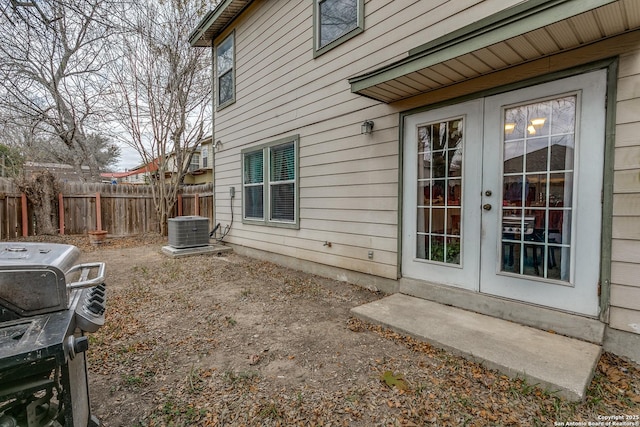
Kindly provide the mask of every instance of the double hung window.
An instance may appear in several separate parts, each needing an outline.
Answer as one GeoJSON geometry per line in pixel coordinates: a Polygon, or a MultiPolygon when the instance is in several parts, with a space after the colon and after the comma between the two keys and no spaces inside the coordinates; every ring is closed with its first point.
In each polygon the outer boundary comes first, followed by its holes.
{"type": "Polygon", "coordinates": [[[314,51],[316,56],[321,54],[339,44],[360,33],[364,30],[364,0],[314,0],[314,51]]]}
{"type": "Polygon", "coordinates": [[[235,74],[234,70],[235,64],[235,50],[234,33],[232,33],[221,43],[216,47],[216,67],[217,89],[217,101],[218,109],[234,102],[235,98],[235,74]]]}
{"type": "Polygon", "coordinates": [[[248,223],[259,223],[264,225],[297,228],[298,220],[298,136],[296,136],[276,141],[254,148],[242,150],[243,188],[243,222],[248,223]]]}

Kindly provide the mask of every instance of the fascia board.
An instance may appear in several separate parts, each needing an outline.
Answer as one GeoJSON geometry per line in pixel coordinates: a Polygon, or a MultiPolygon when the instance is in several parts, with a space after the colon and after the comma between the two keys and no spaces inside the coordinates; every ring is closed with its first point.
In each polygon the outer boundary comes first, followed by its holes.
{"type": "Polygon", "coordinates": [[[397,62],[365,74],[348,79],[351,86],[351,91],[355,93],[413,72],[421,70],[457,57],[566,19],[613,2],[617,0],[529,0],[529,1],[505,10],[409,51],[408,57],[397,62]]]}

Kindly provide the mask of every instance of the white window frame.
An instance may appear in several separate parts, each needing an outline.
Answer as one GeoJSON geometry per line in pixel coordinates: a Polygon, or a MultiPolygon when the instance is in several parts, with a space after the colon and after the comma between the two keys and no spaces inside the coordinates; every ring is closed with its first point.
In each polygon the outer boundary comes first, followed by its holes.
{"type": "Polygon", "coordinates": [[[254,147],[241,150],[242,195],[242,219],[243,223],[276,227],[299,229],[299,135],[293,135],[293,136],[276,140],[271,142],[254,147]],[[294,186],[294,217],[293,221],[289,221],[271,218],[271,186],[283,183],[292,183],[294,186]],[[289,143],[293,144],[294,150],[294,179],[286,181],[278,181],[272,180],[270,176],[271,167],[271,149],[289,143]],[[263,218],[245,217],[245,188],[258,185],[261,185],[263,192],[263,218]],[[255,184],[245,183],[245,155],[252,154],[262,151],[263,159],[263,180],[261,184],[255,184]]]}
{"type": "Polygon", "coordinates": [[[331,1],[329,0],[313,0],[314,50],[314,57],[320,56],[328,51],[354,37],[364,31],[364,0],[356,0],[357,14],[356,24],[353,29],[350,30],[331,41],[321,46],[321,40],[320,33],[321,29],[320,14],[320,5],[326,1],[331,1]]]}
{"type": "Polygon", "coordinates": [[[228,36],[215,46],[214,51],[215,69],[214,69],[216,78],[215,81],[215,97],[218,110],[222,109],[235,102],[236,92],[236,77],[235,68],[236,52],[235,31],[233,31],[228,36]],[[231,41],[232,59],[230,67],[220,70],[218,69],[219,63],[218,59],[219,57],[218,52],[221,46],[225,45],[230,39],[231,41]],[[227,75],[227,74],[231,73],[232,85],[232,94],[230,98],[221,102],[220,97],[220,78],[227,75]]]}

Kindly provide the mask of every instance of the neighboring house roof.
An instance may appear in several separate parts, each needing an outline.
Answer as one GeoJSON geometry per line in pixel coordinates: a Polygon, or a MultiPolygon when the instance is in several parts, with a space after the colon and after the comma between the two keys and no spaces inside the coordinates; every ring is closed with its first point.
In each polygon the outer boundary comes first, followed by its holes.
{"type": "Polygon", "coordinates": [[[125,177],[130,175],[131,173],[127,171],[125,172],[108,172],[102,173],[99,175],[103,178],[114,178],[116,179],[125,177]]]}
{"type": "Polygon", "coordinates": [[[224,0],[217,4],[215,9],[207,13],[189,37],[189,41],[192,46],[204,47],[211,46],[213,38],[219,34],[247,7],[253,0],[224,0]]]}
{"type": "Polygon", "coordinates": [[[101,173],[101,178],[118,179],[125,178],[125,177],[138,174],[145,173],[154,172],[158,170],[158,163],[156,159],[148,164],[140,167],[133,170],[121,172],[109,172],[101,173]]]}
{"type": "Polygon", "coordinates": [[[518,65],[544,57],[588,45],[591,40],[584,30],[583,22],[598,22],[604,35],[611,36],[638,28],[640,20],[640,9],[628,9],[626,14],[621,13],[621,0],[555,0],[529,0],[507,9],[410,50],[407,57],[388,65],[349,79],[352,92],[387,103],[408,98],[518,65]],[[497,61],[493,52],[511,52],[510,46],[521,46],[517,55],[504,55],[497,61]]]}
{"type": "MultiPolygon", "coordinates": [[[[146,165],[142,165],[132,170],[120,172],[109,172],[101,173],[101,177],[105,179],[122,179],[133,175],[154,172],[158,171],[159,167],[158,159],[155,159],[146,165]]],[[[199,148],[194,151],[194,154],[201,154],[202,148],[205,147],[212,147],[212,136],[208,136],[199,141],[199,148]]],[[[193,174],[202,174],[211,169],[210,165],[187,172],[193,174]]],[[[167,159],[175,158],[175,153],[171,152],[167,157],[167,159]]],[[[175,171],[171,170],[166,170],[165,175],[170,175],[175,171]]]]}

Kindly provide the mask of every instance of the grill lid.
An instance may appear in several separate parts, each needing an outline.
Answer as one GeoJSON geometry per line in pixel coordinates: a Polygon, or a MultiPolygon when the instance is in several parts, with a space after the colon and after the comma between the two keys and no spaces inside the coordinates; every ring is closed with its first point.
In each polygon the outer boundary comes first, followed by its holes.
{"type": "Polygon", "coordinates": [[[76,247],[71,245],[44,243],[10,242],[1,242],[0,247],[0,306],[13,312],[20,317],[35,315],[48,312],[67,309],[69,302],[69,293],[67,285],[67,275],[80,256],[80,252],[76,247]]]}

